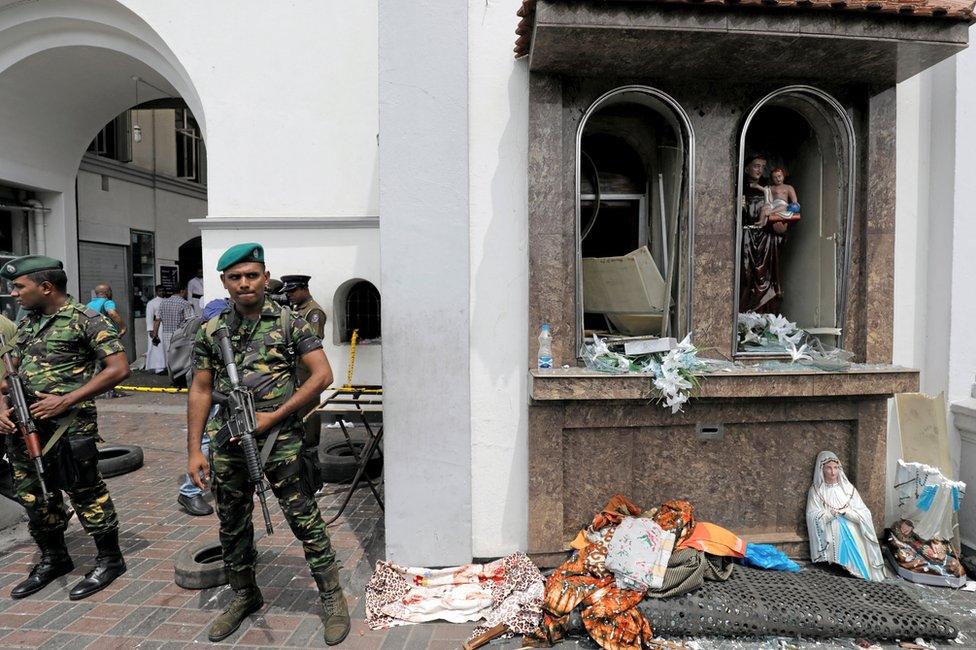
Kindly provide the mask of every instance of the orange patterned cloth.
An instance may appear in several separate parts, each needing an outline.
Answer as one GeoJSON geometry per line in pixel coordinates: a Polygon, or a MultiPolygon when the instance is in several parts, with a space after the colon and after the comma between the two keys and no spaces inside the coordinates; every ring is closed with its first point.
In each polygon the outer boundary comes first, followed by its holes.
{"type": "Polygon", "coordinates": [[[610,524],[618,525],[625,516],[639,516],[642,512],[640,508],[624,496],[620,494],[615,494],[602,510],[595,515],[591,525],[591,530],[599,530],[610,524]]]}
{"type": "Polygon", "coordinates": [[[620,589],[615,586],[614,576],[605,569],[607,546],[616,527],[624,517],[641,515],[641,509],[623,495],[618,494],[613,496],[603,509],[595,515],[589,528],[580,532],[570,545],[578,551],[547,579],[543,608],[542,624],[533,635],[535,641],[551,645],[564,638],[568,630],[570,613],[580,606],[583,624],[588,634],[605,650],[639,650],[650,645],[654,633],[649,623],[636,607],[643,597],[643,592],[620,589]]]}
{"type": "Polygon", "coordinates": [[[681,545],[683,541],[689,537],[695,527],[694,508],[690,502],[683,500],[670,500],[660,506],[653,519],[663,529],[672,532],[675,536],[677,545],[681,545]]]}
{"type": "Polygon", "coordinates": [[[565,637],[569,621],[569,615],[577,606],[582,606],[581,615],[586,632],[605,650],[638,650],[648,645],[654,637],[650,624],[636,608],[644,595],[640,592],[615,588],[613,576],[599,578],[591,575],[586,567],[586,555],[595,545],[590,545],[582,552],[576,553],[573,557],[558,568],[547,580],[542,623],[533,636],[551,645],[565,637]]]}

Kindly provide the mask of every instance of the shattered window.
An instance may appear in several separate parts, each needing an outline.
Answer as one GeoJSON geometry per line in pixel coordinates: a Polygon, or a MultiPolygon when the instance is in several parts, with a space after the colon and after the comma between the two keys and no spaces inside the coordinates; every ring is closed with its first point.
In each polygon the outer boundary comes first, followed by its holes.
{"type": "Polygon", "coordinates": [[[629,87],[603,95],[584,116],[579,137],[577,212],[577,277],[579,343],[595,334],[604,337],[682,337],[690,328],[690,166],[691,144],[687,120],[670,98],[650,88],[629,87]]]}

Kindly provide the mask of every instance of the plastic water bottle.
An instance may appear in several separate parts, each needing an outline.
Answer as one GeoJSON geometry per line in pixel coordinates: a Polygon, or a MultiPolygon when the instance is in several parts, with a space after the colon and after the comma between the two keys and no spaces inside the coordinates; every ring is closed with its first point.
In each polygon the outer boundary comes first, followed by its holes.
{"type": "Polygon", "coordinates": [[[538,359],[538,368],[553,368],[552,345],[552,337],[550,325],[546,323],[541,326],[540,334],[538,338],[539,342],[538,359]]]}

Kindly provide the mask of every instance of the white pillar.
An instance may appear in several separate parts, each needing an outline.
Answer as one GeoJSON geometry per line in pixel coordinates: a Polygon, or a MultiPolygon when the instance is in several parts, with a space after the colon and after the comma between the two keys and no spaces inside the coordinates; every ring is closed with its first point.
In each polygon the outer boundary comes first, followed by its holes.
{"type": "Polygon", "coordinates": [[[468,4],[460,0],[379,0],[380,237],[382,298],[385,447],[386,540],[388,557],[401,564],[446,565],[471,561],[471,450],[469,344],[469,297],[468,108],[468,4]]]}

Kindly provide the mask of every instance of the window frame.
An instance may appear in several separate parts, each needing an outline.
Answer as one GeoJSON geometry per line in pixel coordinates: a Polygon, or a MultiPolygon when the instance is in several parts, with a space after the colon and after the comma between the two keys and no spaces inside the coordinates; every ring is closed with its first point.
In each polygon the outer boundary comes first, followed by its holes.
{"type": "Polygon", "coordinates": [[[137,286],[144,286],[136,282],[138,277],[144,280],[148,279],[150,288],[155,288],[156,282],[155,232],[137,229],[130,229],[129,261],[131,272],[131,288],[132,294],[129,298],[129,302],[132,313],[132,318],[145,318],[146,314],[144,309],[139,313],[135,308],[135,294],[137,286]],[[152,273],[136,273],[137,266],[134,258],[136,254],[136,237],[144,236],[148,238],[152,255],[151,263],[152,273]]]}
{"type": "Polygon", "coordinates": [[[857,136],[852,118],[841,103],[831,95],[813,86],[794,84],[772,91],[755,103],[742,122],[739,130],[736,190],[733,205],[736,226],[735,249],[735,267],[731,332],[731,355],[733,359],[766,359],[784,357],[785,353],[776,351],[740,351],[738,343],[738,323],[740,286],[742,270],[742,215],[740,207],[740,198],[744,192],[743,181],[746,151],[746,137],[752,122],[757,113],[772,100],[788,95],[797,95],[811,97],[819,102],[822,108],[828,108],[845,130],[838,132],[829,135],[847,138],[847,185],[844,233],[846,238],[842,263],[841,283],[837,290],[837,321],[841,332],[837,339],[836,347],[842,348],[845,340],[849,288],[856,200],[857,164],[857,136]]]}
{"type": "Polygon", "coordinates": [[[205,185],[205,162],[203,150],[203,140],[198,123],[187,107],[175,110],[176,166],[176,176],[180,179],[205,185]]]}
{"type": "Polygon", "coordinates": [[[682,129],[681,135],[686,145],[685,167],[686,177],[686,214],[688,239],[685,253],[687,257],[686,290],[682,292],[686,304],[685,331],[690,334],[693,330],[693,314],[694,278],[693,263],[695,212],[695,152],[696,146],[694,129],[688,114],[676,100],[666,93],[654,87],[638,84],[632,84],[617,87],[603,94],[591,103],[580,119],[575,138],[574,232],[575,260],[575,332],[576,354],[578,360],[583,358],[584,338],[584,317],[581,224],[582,184],[582,147],[584,133],[589,119],[617,95],[628,94],[643,94],[663,104],[670,110],[682,129]]]}

